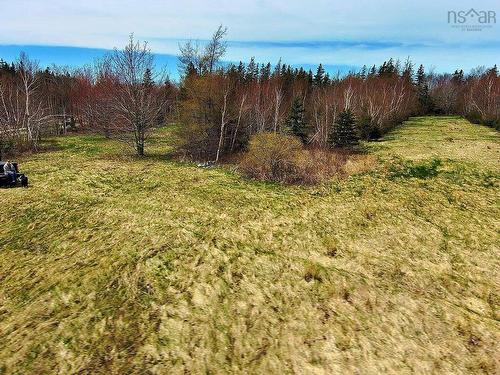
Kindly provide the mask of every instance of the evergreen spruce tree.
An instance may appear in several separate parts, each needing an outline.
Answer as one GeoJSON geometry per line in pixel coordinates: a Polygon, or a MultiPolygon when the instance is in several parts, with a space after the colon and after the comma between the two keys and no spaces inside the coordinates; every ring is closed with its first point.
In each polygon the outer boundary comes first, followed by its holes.
{"type": "Polygon", "coordinates": [[[429,91],[429,87],[426,80],[425,73],[423,65],[420,65],[417,71],[417,79],[418,99],[423,112],[426,114],[432,113],[434,110],[434,104],[431,96],[429,91]]]}
{"type": "Polygon", "coordinates": [[[147,68],[144,73],[143,80],[143,84],[148,90],[152,88],[154,86],[154,82],[152,77],[152,73],[150,69],[148,68],[147,68]]]}
{"type": "Polygon", "coordinates": [[[331,81],[330,77],[328,73],[327,72],[324,76],[323,80],[323,84],[324,86],[328,86],[331,82],[331,81]]]}
{"type": "Polygon", "coordinates": [[[288,67],[287,69],[287,64],[283,64],[281,68],[281,73],[280,71],[281,76],[284,76],[286,74],[288,67]]]}
{"type": "Polygon", "coordinates": [[[385,60],[382,65],[378,68],[378,75],[381,76],[385,75],[387,70],[387,63],[385,60]]]}
{"type": "Polygon", "coordinates": [[[407,58],[405,61],[404,66],[402,72],[402,76],[405,80],[406,82],[410,83],[412,82],[413,72],[413,64],[410,59],[411,58],[407,58]]]}
{"type": "Polygon", "coordinates": [[[271,75],[271,64],[269,63],[266,65],[262,65],[260,73],[260,79],[261,81],[265,81],[269,79],[271,75]]]}
{"type": "Polygon", "coordinates": [[[296,78],[297,80],[306,81],[308,80],[308,76],[306,71],[305,71],[301,66],[296,75],[296,78]]]}
{"type": "Polygon", "coordinates": [[[324,78],[325,71],[322,65],[323,64],[319,64],[316,74],[314,76],[313,80],[313,84],[318,87],[321,86],[322,86],[324,78]]]}
{"type": "Polygon", "coordinates": [[[311,70],[312,69],[309,69],[308,74],[308,81],[309,85],[312,85],[313,83],[313,74],[311,70]]]}
{"type": "Polygon", "coordinates": [[[394,64],[394,61],[391,57],[387,62],[383,63],[385,64],[385,69],[382,75],[386,77],[392,77],[394,74],[396,70],[396,68],[394,64]]]}
{"type": "Polygon", "coordinates": [[[239,82],[243,82],[245,78],[245,66],[243,62],[241,61],[240,61],[237,68],[237,73],[239,82]]]}
{"type": "Polygon", "coordinates": [[[9,65],[6,61],[0,58],[0,75],[3,74],[7,74],[14,75],[15,73],[15,69],[13,65],[9,65]]]}
{"type": "Polygon", "coordinates": [[[423,65],[421,64],[418,69],[417,72],[417,85],[418,87],[422,87],[425,83],[425,73],[423,65]]]}
{"type": "Polygon", "coordinates": [[[398,58],[394,64],[394,69],[392,73],[394,74],[392,75],[398,76],[402,73],[401,62],[398,58]]]}
{"type": "Polygon", "coordinates": [[[354,116],[350,109],[344,109],[338,116],[332,127],[329,138],[329,143],[331,147],[347,147],[352,146],[357,144],[359,140],[356,130],[356,121],[354,116]]]}
{"type": "Polygon", "coordinates": [[[254,67],[252,75],[254,80],[258,81],[259,77],[260,68],[260,64],[258,63],[256,63],[254,67]]]}
{"type": "Polygon", "coordinates": [[[228,67],[225,72],[229,78],[230,77],[232,79],[237,79],[238,77],[237,68],[235,64],[231,63],[228,67]]]}
{"type": "Polygon", "coordinates": [[[245,80],[248,82],[251,82],[256,78],[255,73],[257,68],[254,57],[252,57],[246,68],[245,76],[245,80]]]}
{"type": "Polygon", "coordinates": [[[429,91],[429,87],[427,83],[426,83],[420,88],[419,89],[419,98],[418,96],[419,101],[425,114],[433,113],[434,109],[434,103],[431,96],[429,91]]]}
{"type": "Polygon", "coordinates": [[[360,72],[359,71],[359,76],[361,79],[365,79],[367,75],[367,67],[368,66],[364,65],[363,66],[360,72]]]}
{"type": "Polygon", "coordinates": [[[302,143],[306,144],[308,140],[308,127],[305,121],[305,111],[301,97],[296,97],[293,102],[291,109],[290,114],[286,122],[285,132],[289,134],[294,135],[301,139],[302,143]]]}
{"type": "Polygon", "coordinates": [[[281,73],[281,66],[282,64],[281,57],[278,61],[278,62],[274,68],[273,75],[274,76],[279,76],[281,73]]]}

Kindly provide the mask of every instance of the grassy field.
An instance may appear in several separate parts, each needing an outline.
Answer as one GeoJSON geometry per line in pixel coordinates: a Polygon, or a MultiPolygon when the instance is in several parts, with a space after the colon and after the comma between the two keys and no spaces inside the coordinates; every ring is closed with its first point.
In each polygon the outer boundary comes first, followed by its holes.
{"type": "Polygon", "coordinates": [[[0,374],[64,374],[83,373],[112,374],[288,374],[469,374],[497,374],[500,370],[499,214],[500,138],[494,130],[451,117],[413,118],[381,141],[365,145],[368,152],[380,158],[375,170],[315,187],[291,187],[249,181],[225,168],[205,169],[171,161],[163,156],[168,150],[168,131],[158,133],[151,148],[153,155],[143,159],[121,156],[119,145],[96,136],[70,136],[51,141],[50,151],[20,158],[21,166],[31,179],[31,188],[2,190],[0,245],[0,374]]]}

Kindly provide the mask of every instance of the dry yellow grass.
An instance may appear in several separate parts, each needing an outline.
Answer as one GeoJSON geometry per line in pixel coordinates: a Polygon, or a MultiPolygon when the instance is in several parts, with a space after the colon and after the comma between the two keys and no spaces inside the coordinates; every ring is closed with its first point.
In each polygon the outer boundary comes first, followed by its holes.
{"type": "MultiPolygon", "coordinates": [[[[97,137],[81,136],[56,139],[53,151],[32,155],[19,161],[32,180],[32,188],[2,190],[0,252],[0,374],[99,373],[106,374],[263,373],[331,374],[335,373],[386,374],[494,374],[499,372],[499,236],[498,135],[488,128],[475,126],[454,118],[427,118],[412,120],[382,142],[366,146],[382,163],[376,169],[316,187],[288,187],[249,181],[223,169],[202,169],[153,156],[141,160],[117,156],[118,145],[97,137]],[[457,126],[460,142],[442,142],[457,126]]],[[[159,156],[169,145],[155,144],[154,151],[159,156]]]]}

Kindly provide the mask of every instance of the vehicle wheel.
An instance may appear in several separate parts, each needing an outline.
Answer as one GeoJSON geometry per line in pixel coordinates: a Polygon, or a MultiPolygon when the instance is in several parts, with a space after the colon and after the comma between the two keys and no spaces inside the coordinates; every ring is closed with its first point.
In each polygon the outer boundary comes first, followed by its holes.
{"type": "Polygon", "coordinates": [[[21,179],[21,183],[22,187],[28,187],[28,177],[24,176],[21,179]]]}

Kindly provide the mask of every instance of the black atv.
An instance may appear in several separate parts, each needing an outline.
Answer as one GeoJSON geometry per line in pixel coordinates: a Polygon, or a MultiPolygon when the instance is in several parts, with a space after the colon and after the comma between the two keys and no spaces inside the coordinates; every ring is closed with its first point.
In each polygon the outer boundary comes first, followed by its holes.
{"type": "Polygon", "coordinates": [[[28,177],[23,174],[20,174],[18,168],[18,164],[16,163],[12,163],[14,166],[16,170],[17,176],[16,181],[17,182],[13,183],[10,176],[4,173],[4,165],[7,163],[3,161],[0,161],[0,187],[15,187],[17,186],[28,187],[28,177]]]}

